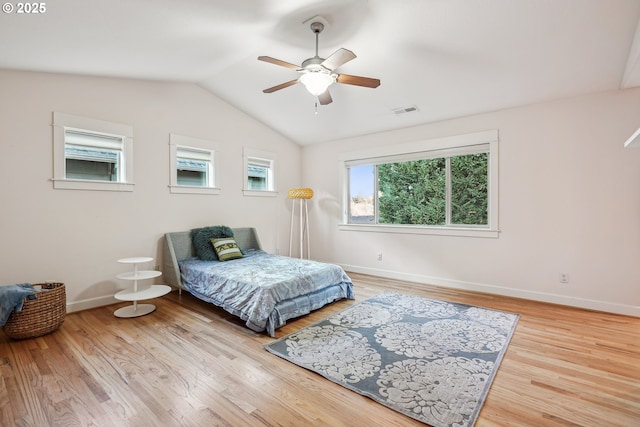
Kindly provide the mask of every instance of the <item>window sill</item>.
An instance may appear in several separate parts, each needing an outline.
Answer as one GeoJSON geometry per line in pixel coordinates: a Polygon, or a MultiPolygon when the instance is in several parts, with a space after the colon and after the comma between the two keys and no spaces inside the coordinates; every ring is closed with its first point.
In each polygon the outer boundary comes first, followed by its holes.
{"type": "Polygon", "coordinates": [[[175,194],[197,194],[214,195],[218,195],[222,192],[220,188],[208,187],[184,186],[169,186],[170,190],[170,193],[175,194]]]}
{"type": "Polygon", "coordinates": [[[99,191],[108,191],[131,192],[134,190],[134,183],[112,182],[85,180],[52,179],[54,189],[88,190],[99,191]]]}
{"type": "Polygon", "coordinates": [[[243,189],[243,194],[244,196],[257,197],[277,197],[278,193],[279,192],[273,191],[272,191],[250,190],[243,189]]]}
{"type": "Polygon", "coordinates": [[[337,228],[341,231],[374,232],[379,233],[413,234],[426,235],[456,236],[463,237],[492,238],[498,238],[501,231],[484,228],[426,227],[422,227],[406,225],[384,225],[362,224],[339,224],[337,228]]]}

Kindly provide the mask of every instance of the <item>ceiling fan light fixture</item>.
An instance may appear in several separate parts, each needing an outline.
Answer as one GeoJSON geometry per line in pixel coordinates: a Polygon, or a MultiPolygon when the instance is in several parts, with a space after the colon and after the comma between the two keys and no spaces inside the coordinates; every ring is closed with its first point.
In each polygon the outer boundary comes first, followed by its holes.
{"type": "Polygon", "coordinates": [[[315,96],[319,96],[327,90],[329,86],[335,82],[335,77],[328,73],[320,71],[308,72],[302,75],[299,80],[311,94],[315,96]]]}
{"type": "Polygon", "coordinates": [[[380,86],[380,80],[372,78],[343,74],[333,73],[337,68],[357,57],[354,53],[348,49],[340,48],[325,59],[318,56],[318,37],[325,27],[324,23],[319,21],[317,16],[304,22],[314,21],[309,26],[315,35],[316,43],[315,56],[304,60],[301,66],[267,56],[259,56],[258,60],[293,69],[302,75],[298,78],[263,90],[264,93],[271,93],[289,87],[298,83],[302,83],[309,93],[318,98],[319,105],[326,105],[334,102],[328,89],[333,83],[337,83],[372,88],[380,86]]]}

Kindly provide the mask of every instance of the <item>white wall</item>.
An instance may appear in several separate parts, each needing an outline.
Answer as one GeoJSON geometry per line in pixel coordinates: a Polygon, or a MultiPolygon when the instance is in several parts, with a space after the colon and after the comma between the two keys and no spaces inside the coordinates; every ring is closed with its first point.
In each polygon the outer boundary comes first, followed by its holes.
{"type": "Polygon", "coordinates": [[[66,282],[70,311],[111,302],[111,294],[128,285],[114,278],[127,268],[115,261],[126,256],[154,256],[159,264],[162,233],[207,225],[256,226],[266,250],[288,252],[290,201],[286,199],[286,189],[303,185],[313,187],[316,195],[310,202],[312,258],[339,263],[354,271],[640,315],[640,148],[623,148],[623,143],[640,124],[640,90],[602,93],[311,146],[303,149],[195,85],[60,75],[0,70],[0,235],[4,244],[0,252],[0,284],[53,280],[66,282]],[[489,129],[500,130],[500,238],[492,239],[337,231],[340,214],[337,166],[339,153],[371,147],[468,133],[489,129]],[[133,125],[134,129],[135,191],[131,193],[53,190],[51,113],[55,111],[133,125]],[[222,145],[222,194],[216,196],[169,194],[169,132],[215,141],[222,145]],[[242,197],[242,147],[276,152],[279,161],[278,198],[242,197]],[[560,271],[569,273],[570,283],[562,286],[557,278],[560,271]],[[382,250],[383,261],[375,260],[382,250]]]}
{"type": "Polygon", "coordinates": [[[219,224],[256,227],[264,247],[270,251],[288,251],[289,206],[286,189],[301,186],[300,147],[196,85],[8,71],[0,70],[0,235],[3,243],[0,252],[0,284],[52,281],[65,282],[69,311],[112,302],[113,292],[131,285],[115,279],[116,274],[128,270],[129,266],[118,264],[116,259],[132,256],[153,256],[155,265],[161,265],[161,238],[165,232],[187,230],[196,227],[219,224]],[[52,111],[132,125],[134,130],[135,190],[130,193],[99,191],[54,190],[52,184],[52,111]],[[221,148],[222,190],[220,195],[169,194],[169,133],[174,133],[218,142],[221,148]],[[274,152],[278,157],[278,198],[242,196],[243,174],[242,148],[246,147],[274,152]]]}
{"type": "Polygon", "coordinates": [[[623,148],[623,143],[640,125],[640,89],[604,93],[506,110],[427,125],[332,142],[303,148],[303,183],[315,189],[316,194],[311,205],[312,254],[314,258],[342,264],[348,270],[427,283],[464,288],[629,314],[640,316],[640,148],[623,148]],[[341,217],[337,166],[339,153],[393,144],[469,133],[498,128],[500,137],[499,220],[501,232],[498,239],[339,231],[337,226],[341,217]],[[568,272],[570,283],[559,284],[559,272],[568,272]],[[377,261],[377,252],[383,252],[383,261],[377,261]]]}

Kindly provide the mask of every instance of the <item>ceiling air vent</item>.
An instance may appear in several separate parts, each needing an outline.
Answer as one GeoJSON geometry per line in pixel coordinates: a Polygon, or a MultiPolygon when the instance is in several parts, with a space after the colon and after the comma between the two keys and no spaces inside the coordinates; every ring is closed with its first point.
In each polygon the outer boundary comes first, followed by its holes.
{"type": "Polygon", "coordinates": [[[404,114],[418,112],[419,110],[417,106],[413,105],[412,106],[397,108],[391,110],[397,115],[402,115],[404,114]]]}

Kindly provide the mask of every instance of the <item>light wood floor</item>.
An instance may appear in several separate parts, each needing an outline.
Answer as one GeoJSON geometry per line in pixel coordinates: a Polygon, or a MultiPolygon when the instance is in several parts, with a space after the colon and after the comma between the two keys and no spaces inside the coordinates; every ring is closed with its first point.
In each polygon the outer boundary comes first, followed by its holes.
{"type": "MultiPolygon", "coordinates": [[[[126,303],[69,314],[59,331],[33,340],[13,341],[0,332],[0,426],[367,426],[412,426],[424,425],[266,352],[262,346],[273,338],[252,332],[226,313],[187,294],[172,293],[154,301],[158,308],[153,314],[133,319],[115,319],[112,311],[126,303]]],[[[358,302],[385,289],[521,313],[520,321],[476,425],[482,426],[640,426],[640,319],[475,293],[457,291],[378,278],[352,273],[358,302]]],[[[277,332],[280,337],[352,305],[354,301],[340,301],[290,323],[277,332]]]]}

